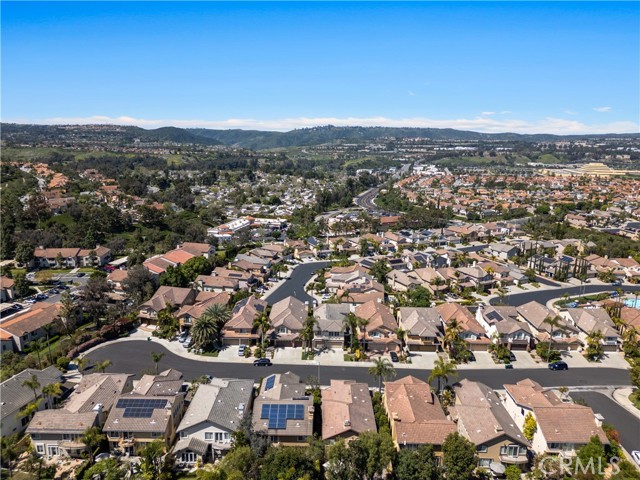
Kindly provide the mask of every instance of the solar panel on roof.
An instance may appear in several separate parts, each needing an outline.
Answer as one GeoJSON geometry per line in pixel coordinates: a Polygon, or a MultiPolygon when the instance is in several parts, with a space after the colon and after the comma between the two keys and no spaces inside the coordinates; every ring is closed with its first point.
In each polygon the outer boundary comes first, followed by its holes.
{"type": "Polygon", "coordinates": [[[266,380],[265,387],[265,391],[268,390],[269,390],[274,387],[275,381],[275,375],[270,375],[266,380]]]}
{"type": "Polygon", "coordinates": [[[271,405],[270,404],[266,404],[262,406],[261,417],[261,419],[264,419],[269,418],[270,409],[271,405]]]}
{"type": "Polygon", "coordinates": [[[304,405],[290,404],[264,404],[262,407],[261,418],[269,420],[268,429],[286,429],[286,422],[289,420],[304,420],[304,405]]]}

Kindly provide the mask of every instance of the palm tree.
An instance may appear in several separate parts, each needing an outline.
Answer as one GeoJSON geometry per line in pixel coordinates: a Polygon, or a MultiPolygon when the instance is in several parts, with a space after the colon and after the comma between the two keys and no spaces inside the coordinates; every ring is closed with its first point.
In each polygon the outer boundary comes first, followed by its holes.
{"type": "Polygon", "coordinates": [[[437,361],[435,362],[434,367],[430,374],[428,378],[428,384],[435,380],[437,381],[437,393],[440,393],[441,389],[441,380],[444,380],[446,386],[448,383],[450,377],[457,377],[457,368],[455,364],[450,362],[445,361],[443,357],[439,357],[437,361]]]}
{"type": "Polygon", "coordinates": [[[305,321],[303,328],[301,332],[301,336],[305,344],[305,348],[309,350],[312,346],[312,342],[314,337],[315,328],[318,324],[318,319],[313,316],[309,315],[305,321]]]}
{"type": "Polygon", "coordinates": [[[52,400],[54,397],[58,397],[62,395],[62,389],[60,383],[52,383],[47,385],[42,388],[42,394],[46,399],[46,401],[49,406],[49,408],[53,408],[53,404],[52,400]]]}
{"type": "Polygon", "coordinates": [[[21,410],[20,410],[16,416],[17,419],[27,418],[28,421],[39,409],[40,400],[36,399],[35,401],[31,402],[27,405],[21,410]]]}
{"type": "Polygon", "coordinates": [[[38,364],[40,369],[42,369],[42,365],[40,352],[43,348],[44,347],[43,340],[39,338],[30,343],[29,349],[31,352],[35,352],[38,360],[38,364]]]}
{"type": "Polygon", "coordinates": [[[350,349],[353,353],[353,351],[357,345],[358,339],[358,327],[367,323],[365,320],[358,317],[351,312],[344,317],[343,322],[344,326],[349,330],[349,343],[350,349]]]}
{"type": "Polygon", "coordinates": [[[265,341],[265,335],[267,331],[271,328],[271,322],[269,317],[264,313],[263,313],[254,320],[253,326],[257,331],[259,328],[261,335],[261,348],[264,349],[265,341]]]}
{"type": "Polygon", "coordinates": [[[53,364],[53,360],[52,355],[50,339],[51,335],[55,329],[55,325],[52,323],[44,325],[43,324],[42,330],[45,332],[48,349],[48,353],[49,359],[50,364],[53,364]]]}
{"type": "Polygon", "coordinates": [[[396,329],[396,335],[399,340],[400,340],[402,353],[403,352],[405,351],[405,340],[407,337],[407,331],[401,327],[400,327],[396,329]]]}
{"type": "Polygon", "coordinates": [[[94,459],[94,455],[97,449],[106,438],[106,437],[101,431],[99,427],[89,427],[84,433],[83,437],[81,438],[81,442],[84,443],[87,448],[89,455],[90,463],[93,463],[94,459]]]}
{"type": "Polygon", "coordinates": [[[550,364],[550,353],[552,348],[553,336],[553,330],[558,329],[562,331],[566,331],[562,322],[562,317],[557,315],[555,316],[549,316],[542,322],[550,325],[548,355],[547,360],[550,364]]]}
{"type": "Polygon", "coordinates": [[[164,356],[166,354],[153,351],[152,350],[151,355],[152,360],[155,365],[155,370],[157,376],[159,368],[159,363],[164,356]]]}
{"type": "Polygon", "coordinates": [[[450,322],[447,323],[446,327],[446,331],[444,337],[444,343],[449,352],[451,357],[457,360],[457,347],[461,340],[460,334],[462,329],[458,322],[456,318],[452,318],[450,322]]]}
{"type": "Polygon", "coordinates": [[[212,343],[216,335],[217,328],[213,317],[204,314],[196,320],[191,328],[190,333],[193,340],[194,348],[197,349],[201,349],[212,343]]]}
{"type": "Polygon", "coordinates": [[[32,390],[34,394],[34,398],[37,402],[38,396],[38,391],[41,387],[41,385],[39,381],[37,376],[33,373],[30,378],[24,380],[21,385],[28,388],[32,390]]]}
{"type": "Polygon", "coordinates": [[[83,373],[85,368],[87,365],[88,361],[87,357],[80,357],[75,360],[79,372],[82,374],[83,373]]]}
{"type": "Polygon", "coordinates": [[[104,373],[106,370],[112,363],[110,360],[107,359],[103,361],[96,364],[95,366],[96,370],[102,373],[104,373]]]}
{"type": "Polygon", "coordinates": [[[591,332],[587,335],[587,357],[591,360],[599,359],[603,354],[602,341],[604,338],[604,336],[600,330],[596,330],[591,332]]]}
{"type": "Polygon", "coordinates": [[[374,365],[368,369],[368,373],[374,376],[374,378],[378,380],[378,385],[379,391],[381,394],[382,381],[388,378],[396,375],[395,369],[388,359],[384,357],[379,357],[374,360],[374,365]]]}
{"type": "MultiPolygon", "coordinates": [[[[212,337],[209,343],[219,347],[222,345],[223,329],[231,317],[231,312],[226,305],[218,304],[214,304],[206,309],[199,320],[200,320],[204,317],[207,324],[212,323],[214,327],[212,337]]],[[[193,330],[192,332],[192,338],[193,336],[193,330]]]]}

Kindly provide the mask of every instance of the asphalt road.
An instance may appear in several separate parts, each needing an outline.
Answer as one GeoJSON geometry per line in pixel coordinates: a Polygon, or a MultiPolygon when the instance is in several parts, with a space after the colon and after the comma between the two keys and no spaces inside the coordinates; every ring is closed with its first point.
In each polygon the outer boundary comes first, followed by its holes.
{"type": "MultiPolygon", "coordinates": [[[[503,300],[507,305],[514,306],[519,306],[532,301],[536,301],[542,304],[546,304],[549,300],[562,297],[567,292],[570,296],[579,295],[581,291],[581,287],[577,286],[550,290],[540,290],[514,294],[506,295],[503,300]]],[[[621,287],[616,287],[612,285],[583,285],[585,295],[603,292],[613,292],[618,288],[622,288],[624,292],[635,291],[640,291],[640,285],[624,285],[621,287]]],[[[490,299],[490,303],[493,304],[500,302],[500,298],[490,299]]]]}
{"type": "MultiPolygon", "coordinates": [[[[143,371],[149,371],[155,369],[151,357],[151,351],[165,354],[159,364],[160,369],[174,368],[182,372],[188,380],[208,374],[218,377],[252,379],[257,380],[271,373],[282,373],[291,371],[305,378],[318,375],[318,365],[279,365],[275,364],[271,367],[255,367],[251,364],[226,362],[206,362],[188,359],[175,355],[153,341],[127,341],[129,342],[109,343],[88,354],[89,365],[108,359],[113,363],[107,371],[133,374],[139,377],[143,371]]],[[[621,369],[599,368],[577,368],[566,371],[552,371],[545,369],[520,369],[516,367],[511,370],[492,369],[488,370],[459,370],[459,379],[465,378],[482,382],[495,389],[501,388],[506,383],[514,383],[525,378],[530,378],[547,387],[562,386],[579,386],[612,385],[621,386],[631,384],[628,372],[621,369]]],[[[330,379],[351,379],[367,383],[373,386],[377,383],[368,372],[368,367],[352,366],[320,366],[320,378],[322,384],[328,384],[330,379]]],[[[412,375],[425,379],[429,376],[429,371],[425,369],[403,369],[397,369],[398,375],[412,375]]]]}
{"type": "Polygon", "coordinates": [[[332,262],[323,262],[303,263],[296,266],[293,270],[292,276],[285,280],[282,280],[273,292],[266,299],[267,303],[271,305],[287,297],[292,296],[304,302],[309,302],[313,303],[314,298],[307,294],[304,288],[306,284],[317,270],[329,265],[332,262]]]}
{"type": "Polygon", "coordinates": [[[584,399],[588,405],[593,409],[594,413],[601,413],[605,419],[605,422],[614,425],[619,432],[621,445],[630,453],[635,450],[640,450],[640,420],[625,409],[621,407],[613,400],[604,394],[596,392],[575,392],[569,394],[574,400],[580,398],[584,399]]]}

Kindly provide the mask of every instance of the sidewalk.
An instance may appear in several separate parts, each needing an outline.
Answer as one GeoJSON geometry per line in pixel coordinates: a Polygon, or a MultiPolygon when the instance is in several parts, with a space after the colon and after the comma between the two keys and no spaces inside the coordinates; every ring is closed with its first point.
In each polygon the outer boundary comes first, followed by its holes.
{"type": "Polygon", "coordinates": [[[640,411],[632,403],[629,399],[629,395],[632,393],[633,389],[631,388],[620,388],[613,391],[612,398],[619,404],[628,411],[640,419],[640,411]]]}

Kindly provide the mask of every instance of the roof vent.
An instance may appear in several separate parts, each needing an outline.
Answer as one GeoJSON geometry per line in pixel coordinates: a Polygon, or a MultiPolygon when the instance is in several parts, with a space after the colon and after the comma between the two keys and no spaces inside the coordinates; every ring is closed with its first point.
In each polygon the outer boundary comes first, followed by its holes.
{"type": "Polygon", "coordinates": [[[351,421],[349,420],[344,420],[344,426],[346,427],[350,427],[351,425],[351,421]]]}
{"type": "Polygon", "coordinates": [[[392,412],[392,417],[394,421],[400,421],[399,416],[397,412],[392,412]]]}

